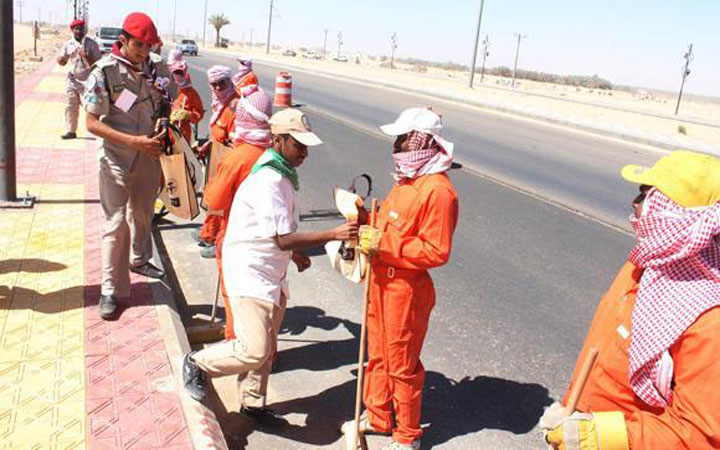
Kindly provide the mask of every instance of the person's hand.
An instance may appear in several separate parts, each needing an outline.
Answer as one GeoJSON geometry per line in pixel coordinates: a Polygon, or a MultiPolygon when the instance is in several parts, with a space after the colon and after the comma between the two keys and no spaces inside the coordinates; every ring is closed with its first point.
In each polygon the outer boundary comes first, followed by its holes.
{"type": "Polygon", "coordinates": [[[619,412],[586,413],[576,412],[566,417],[565,407],[556,402],[547,409],[541,418],[538,426],[544,432],[546,441],[553,449],[560,450],[628,450],[628,439],[624,416],[619,412]]]}
{"type": "Polygon", "coordinates": [[[163,139],[165,131],[164,131],[154,137],[140,136],[133,137],[133,147],[138,151],[146,153],[154,158],[158,158],[163,153],[164,145],[163,139]]]}
{"type": "Polygon", "coordinates": [[[311,261],[309,257],[299,252],[293,251],[291,257],[293,262],[296,264],[298,272],[302,272],[307,269],[311,266],[311,261]]]}
{"type": "Polygon", "coordinates": [[[382,231],[371,226],[365,225],[360,227],[359,234],[359,243],[357,248],[362,252],[369,255],[377,254],[382,236],[382,231]]]}
{"type": "Polygon", "coordinates": [[[353,221],[351,222],[347,222],[333,229],[334,240],[348,241],[349,240],[357,240],[358,237],[359,225],[357,221],[353,221]]]}
{"type": "Polygon", "coordinates": [[[197,149],[196,153],[199,159],[200,158],[205,158],[207,155],[210,149],[211,143],[211,141],[206,141],[202,146],[197,149]]]}

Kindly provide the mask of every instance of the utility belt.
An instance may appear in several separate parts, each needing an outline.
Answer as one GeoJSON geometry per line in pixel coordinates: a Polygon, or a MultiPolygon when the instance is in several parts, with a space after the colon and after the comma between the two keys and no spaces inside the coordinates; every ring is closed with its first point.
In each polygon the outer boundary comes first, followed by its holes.
{"type": "Polygon", "coordinates": [[[393,279],[397,278],[402,279],[413,279],[428,274],[427,269],[411,269],[399,268],[383,265],[373,265],[372,270],[373,276],[376,276],[380,278],[393,279]]]}

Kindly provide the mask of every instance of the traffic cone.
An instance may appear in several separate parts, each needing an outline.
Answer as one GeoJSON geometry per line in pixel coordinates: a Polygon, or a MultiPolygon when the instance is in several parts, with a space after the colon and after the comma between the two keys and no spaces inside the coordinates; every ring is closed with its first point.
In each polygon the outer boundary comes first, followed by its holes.
{"type": "Polygon", "coordinates": [[[276,78],[276,85],[273,104],[275,107],[286,108],[292,106],[291,96],[292,88],[292,75],[288,72],[280,72],[276,78]]]}

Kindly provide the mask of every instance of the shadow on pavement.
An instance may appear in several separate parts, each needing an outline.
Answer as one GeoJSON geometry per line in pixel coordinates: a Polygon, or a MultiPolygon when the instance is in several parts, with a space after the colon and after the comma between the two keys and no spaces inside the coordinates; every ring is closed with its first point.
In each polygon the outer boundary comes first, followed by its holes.
{"type": "Polygon", "coordinates": [[[30,258],[25,259],[7,259],[0,262],[0,274],[3,274],[15,272],[38,273],[45,273],[63,270],[68,267],[64,264],[42,259],[30,258]]]}
{"type": "MultiPolygon", "coordinates": [[[[438,372],[428,371],[426,377],[422,422],[430,424],[423,437],[423,449],[447,442],[454,438],[487,429],[507,431],[516,434],[523,434],[532,430],[542,414],[543,408],[553,403],[546,388],[540,385],[531,383],[527,384],[493,377],[479,376],[474,378],[466,377],[458,381],[450,379],[438,372]]],[[[298,413],[307,415],[304,426],[292,425],[276,429],[258,430],[310,445],[330,445],[342,437],[338,429],[343,422],[352,419],[356,381],[352,380],[312,396],[273,404],[272,408],[282,414],[298,413]]]]}

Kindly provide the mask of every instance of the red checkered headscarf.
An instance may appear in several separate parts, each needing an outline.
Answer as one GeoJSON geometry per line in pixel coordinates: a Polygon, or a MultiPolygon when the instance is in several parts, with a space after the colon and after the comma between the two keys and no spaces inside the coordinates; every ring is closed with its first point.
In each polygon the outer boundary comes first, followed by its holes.
{"type": "Polygon", "coordinates": [[[432,134],[415,131],[410,131],[407,136],[408,146],[408,151],[392,153],[396,169],[394,176],[397,182],[404,178],[416,178],[423,175],[444,172],[451,168],[452,160],[452,154],[445,149],[435,138],[432,134]]]}
{"type": "Polygon", "coordinates": [[[683,208],[658,190],[653,188],[647,194],[640,219],[630,218],[638,240],[628,259],[636,265],[645,269],[641,278],[632,319],[632,335],[630,349],[629,382],[637,396],[649,405],[664,408],[671,402],[672,394],[670,384],[672,374],[671,361],[663,356],[682,334],[705,311],[720,305],[720,246],[716,239],[720,232],[720,203],[710,206],[698,208],[683,208]]]}

